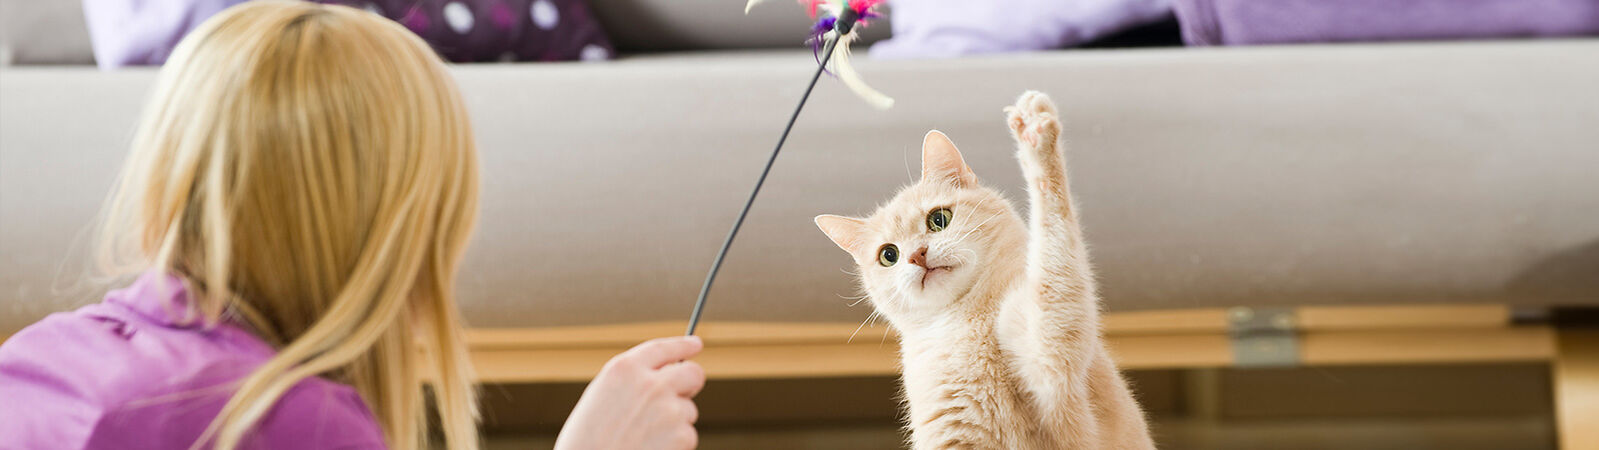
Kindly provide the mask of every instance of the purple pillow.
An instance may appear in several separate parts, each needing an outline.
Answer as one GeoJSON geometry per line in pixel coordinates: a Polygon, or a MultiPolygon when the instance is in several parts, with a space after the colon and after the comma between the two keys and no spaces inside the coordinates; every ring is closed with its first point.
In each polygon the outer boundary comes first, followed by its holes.
{"type": "Polygon", "coordinates": [[[197,0],[175,1],[123,0],[83,0],[84,13],[97,65],[104,70],[131,65],[161,65],[181,38],[207,18],[245,0],[197,0]]]}
{"type": "Polygon", "coordinates": [[[584,0],[315,0],[320,3],[339,4],[365,9],[399,22],[423,38],[444,58],[456,62],[605,60],[614,55],[614,48],[584,0]]]}
{"type": "Polygon", "coordinates": [[[1241,1],[1237,0],[1176,0],[1174,6],[1186,41],[1192,45],[1242,45],[1331,42],[1586,36],[1599,35],[1599,2],[1592,0],[1343,0],[1335,1],[1309,0],[1241,1]]]}
{"type": "Polygon", "coordinates": [[[1078,45],[1133,27],[1158,21],[1171,16],[1170,0],[1008,0],[1004,1],[940,0],[889,0],[892,37],[873,46],[869,53],[876,58],[911,58],[952,57],[972,54],[1053,49],[1078,45]]]}
{"type": "MultiPolygon", "coordinates": [[[[446,59],[459,62],[480,61],[506,61],[605,60],[614,56],[614,48],[583,0],[316,0],[321,3],[342,4],[372,11],[400,22],[424,38],[446,59]]],[[[185,34],[211,16],[244,0],[83,0],[86,19],[98,66],[107,69],[130,65],[160,65],[185,34]]]]}

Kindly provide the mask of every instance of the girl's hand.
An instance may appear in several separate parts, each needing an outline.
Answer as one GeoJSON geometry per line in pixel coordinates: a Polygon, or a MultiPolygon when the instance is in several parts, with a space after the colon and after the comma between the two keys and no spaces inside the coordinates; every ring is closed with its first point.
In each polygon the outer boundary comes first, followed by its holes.
{"type": "Polygon", "coordinates": [[[612,358],[587,387],[557,438],[555,449],[561,450],[620,449],[691,449],[697,446],[698,439],[694,424],[699,415],[692,398],[703,388],[705,380],[703,368],[688,359],[700,353],[704,345],[699,337],[654,338],[612,358]]]}

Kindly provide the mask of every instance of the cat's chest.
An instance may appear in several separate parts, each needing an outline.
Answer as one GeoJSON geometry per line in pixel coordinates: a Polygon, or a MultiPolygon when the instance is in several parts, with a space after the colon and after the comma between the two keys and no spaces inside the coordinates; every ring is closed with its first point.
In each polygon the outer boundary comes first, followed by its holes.
{"type": "Polygon", "coordinates": [[[1023,390],[1015,371],[1010,367],[993,335],[973,336],[957,342],[926,342],[911,346],[915,351],[904,353],[902,378],[911,409],[911,418],[915,421],[935,421],[942,412],[958,410],[963,412],[962,420],[980,420],[982,424],[1031,417],[1029,405],[1024,401],[1023,390]]]}

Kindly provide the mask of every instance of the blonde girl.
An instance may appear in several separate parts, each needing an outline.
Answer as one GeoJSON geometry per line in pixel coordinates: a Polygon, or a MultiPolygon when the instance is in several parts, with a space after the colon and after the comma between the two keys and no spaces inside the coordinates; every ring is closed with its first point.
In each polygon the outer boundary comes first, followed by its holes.
{"type": "MultiPolygon", "coordinates": [[[[11,337],[0,349],[0,446],[27,448],[422,448],[428,445],[428,394],[446,447],[477,448],[474,382],[453,294],[458,265],[469,240],[478,206],[477,160],[466,112],[448,71],[426,44],[397,24],[355,9],[298,2],[261,1],[242,4],[214,17],[184,39],[163,69],[104,217],[102,262],[113,274],[140,274],[131,285],[108,294],[104,302],[46,318],[11,337]]],[[[612,359],[586,392],[558,440],[562,448],[686,448],[695,445],[693,397],[703,385],[703,371],[688,359],[701,349],[699,340],[675,338],[652,341],[612,359]]]]}

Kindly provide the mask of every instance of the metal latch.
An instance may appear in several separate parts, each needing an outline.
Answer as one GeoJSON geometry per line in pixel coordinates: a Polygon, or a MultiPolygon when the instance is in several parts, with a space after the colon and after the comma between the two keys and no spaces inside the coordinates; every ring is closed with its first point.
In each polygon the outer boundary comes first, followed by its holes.
{"type": "Polygon", "coordinates": [[[1235,367],[1280,367],[1295,366],[1299,364],[1299,346],[1294,312],[1289,308],[1263,308],[1235,307],[1228,310],[1227,314],[1235,367]]]}

